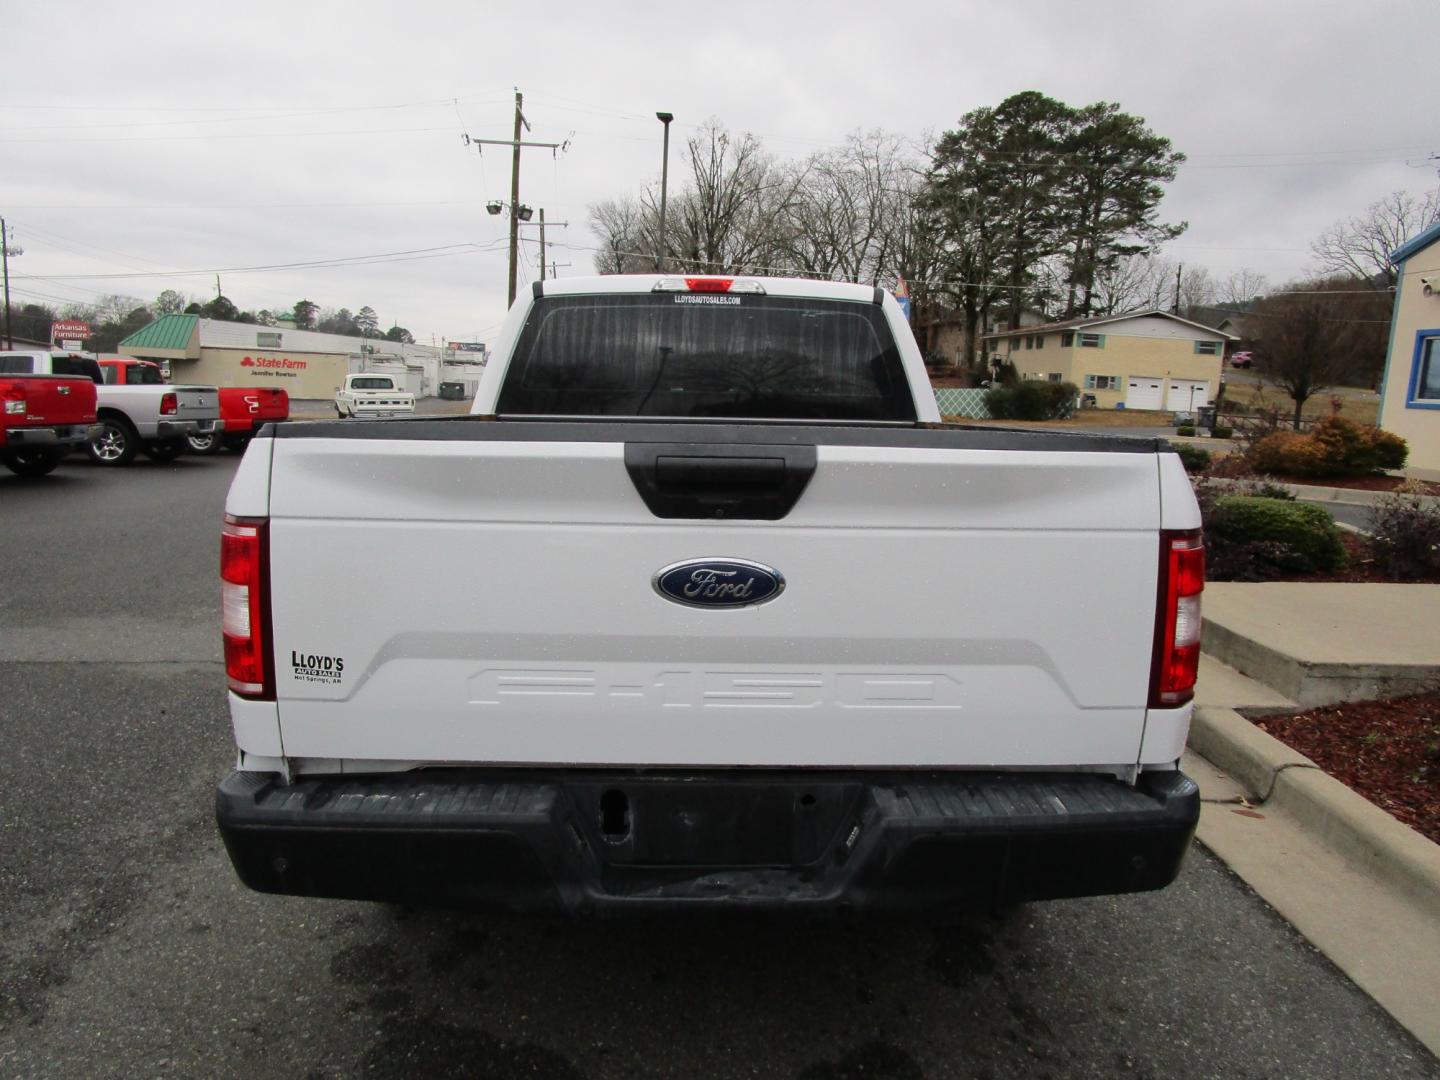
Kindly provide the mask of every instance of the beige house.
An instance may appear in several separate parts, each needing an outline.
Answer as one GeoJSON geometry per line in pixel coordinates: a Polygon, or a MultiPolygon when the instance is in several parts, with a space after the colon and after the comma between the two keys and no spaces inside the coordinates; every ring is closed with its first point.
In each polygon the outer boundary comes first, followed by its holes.
{"type": "Polygon", "coordinates": [[[1390,254],[1397,271],[1397,284],[1389,347],[1380,394],[1379,426],[1407,440],[1410,448],[1408,464],[1421,470],[1440,470],[1440,223],[1436,224],[1390,254]]]}
{"type": "Polygon", "coordinates": [[[1157,309],[1105,317],[1067,321],[985,335],[982,340],[993,363],[1012,362],[1022,378],[1072,383],[1081,391],[1083,403],[1100,408],[1123,408],[1187,412],[1212,402],[1219,388],[1225,347],[1233,336],[1157,309]]]}

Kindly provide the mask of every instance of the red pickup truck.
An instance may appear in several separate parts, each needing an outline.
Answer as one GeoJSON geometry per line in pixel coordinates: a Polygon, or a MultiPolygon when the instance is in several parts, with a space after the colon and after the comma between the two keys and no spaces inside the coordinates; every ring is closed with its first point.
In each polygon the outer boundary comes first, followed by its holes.
{"type": "MultiPolygon", "coordinates": [[[[223,447],[227,449],[242,449],[264,423],[286,421],[289,415],[288,393],[283,389],[269,388],[220,387],[218,392],[221,427],[214,432],[193,433],[186,436],[187,450],[197,454],[213,454],[223,447]]],[[[107,385],[158,384],[165,381],[159,366],[149,361],[126,358],[109,358],[99,360],[107,385]]]]}
{"type": "Polygon", "coordinates": [[[92,437],[97,418],[97,395],[95,383],[87,377],[70,375],[8,375],[0,373],[0,464],[20,476],[41,476],[53,471],[70,450],[84,445],[92,437]]]}

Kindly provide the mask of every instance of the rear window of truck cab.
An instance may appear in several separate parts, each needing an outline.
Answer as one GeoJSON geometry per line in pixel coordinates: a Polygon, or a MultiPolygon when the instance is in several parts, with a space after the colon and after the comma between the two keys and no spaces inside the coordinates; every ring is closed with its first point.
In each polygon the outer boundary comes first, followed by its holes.
{"type": "Polygon", "coordinates": [[[758,295],[732,295],[699,300],[687,293],[604,294],[537,298],[520,335],[499,396],[498,413],[516,415],[913,421],[917,416],[895,342],[878,304],[860,302],[758,295]]]}
{"type": "Polygon", "coordinates": [[[351,381],[351,389],[358,390],[394,390],[394,384],[390,378],[376,377],[356,378],[351,381]]]}

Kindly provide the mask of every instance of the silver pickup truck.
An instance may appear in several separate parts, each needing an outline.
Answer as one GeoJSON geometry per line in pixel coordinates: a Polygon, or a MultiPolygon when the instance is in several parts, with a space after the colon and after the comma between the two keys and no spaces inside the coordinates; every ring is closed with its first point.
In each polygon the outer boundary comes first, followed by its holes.
{"type": "Polygon", "coordinates": [[[0,374],[57,374],[89,376],[97,385],[98,406],[97,411],[98,434],[86,445],[87,453],[96,464],[117,466],[129,464],[140,449],[156,461],[169,461],[184,452],[186,435],[213,432],[219,428],[219,391],[215,386],[107,385],[95,357],[73,352],[36,350],[0,352],[0,374]]]}

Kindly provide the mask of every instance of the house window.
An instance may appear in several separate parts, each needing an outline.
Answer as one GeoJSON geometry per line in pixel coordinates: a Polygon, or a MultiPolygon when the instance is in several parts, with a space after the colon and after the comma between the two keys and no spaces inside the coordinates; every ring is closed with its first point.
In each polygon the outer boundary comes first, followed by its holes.
{"type": "Polygon", "coordinates": [[[273,332],[257,331],[256,335],[258,348],[276,349],[281,348],[281,333],[277,332],[273,332]]]}
{"type": "Polygon", "coordinates": [[[1029,350],[1034,348],[1034,340],[1033,336],[1027,335],[1025,338],[1025,348],[1029,350]]]}
{"type": "Polygon", "coordinates": [[[1072,347],[1074,342],[1074,333],[1071,331],[1066,331],[1061,333],[1061,339],[1060,343],[1062,348],[1072,347]]]}
{"type": "Polygon", "coordinates": [[[1093,333],[1079,333],[1079,345],[1083,348],[1104,348],[1105,335],[1093,333]]]}
{"type": "Polygon", "coordinates": [[[1111,375],[1100,375],[1086,374],[1084,389],[1107,390],[1118,390],[1120,386],[1119,376],[1111,375]]]}
{"type": "Polygon", "coordinates": [[[1417,335],[1407,407],[1440,409],[1440,329],[1421,330],[1417,335]]]}
{"type": "Polygon", "coordinates": [[[1200,341],[1198,340],[1194,342],[1194,353],[1198,355],[1220,355],[1221,349],[1221,343],[1217,341],[1200,341]]]}
{"type": "Polygon", "coordinates": [[[1043,335],[1035,335],[1035,349],[1042,349],[1044,346],[1044,341],[1045,339],[1043,335]]]}
{"type": "Polygon", "coordinates": [[[1047,377],[1049,382],[1058,383],[1062,381],[1063,373],[1059,372],[1050,372],[1047,377]]]}

